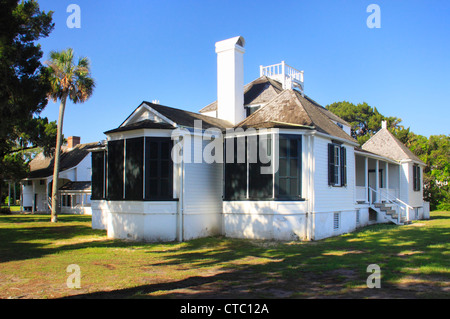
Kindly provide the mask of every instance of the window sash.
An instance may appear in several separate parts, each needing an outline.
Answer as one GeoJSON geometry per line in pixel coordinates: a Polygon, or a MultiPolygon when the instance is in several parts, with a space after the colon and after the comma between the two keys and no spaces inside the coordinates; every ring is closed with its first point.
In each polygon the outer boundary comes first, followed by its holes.
{"type": "MultiPolygon", "coordinates": [[[[279,169],[276,173],[260,175],[260,170],[262,166],[270,166],[271,162],[264,164],[260,162],[259,154],[260,142],[259,137],[257,141],[258,149],[258,159],[257,163],[249,163],[247,137],[235,137],[233,138],[234,152],[234,163],[229,163],[225,162],[224,169],[225,182],[224,191],[224,199],[229,201],[236,200],[301,200],[301,173],[302,169],[301,162],[302,157],[301,148],[301,135],[280,135],[278,146],[279,147],[278,158],[272,158],[272,160],[277,160],[279,169]],[[245,163],[237,163],[237,140],[245,138],[245,163]],[[282,146],[290,144],[284,153],[282,146]],[[291,150],[291,144],[295,146],[295,150],[291,150]],[[282,186],[285,191],[279,192],[282,186]],[[285,170],[286,171],[280,172],[280,168],[285,170]]],[[[269,135],[267,139],[267,153],[269,157],[273,153],[272,147],[276,145],[272,140],[273,136],[269,135]]],[[[225,143],[224,147],[231,147],[231,141],[225,143]]],[[[228,154],[225,148],[225,156],[228,154]]],[[[255,139],[254,136],[249,138],[255,139]]]]}
{"type": "Polygon", "coordinates": [[[106,198],[110,200],[173,200],[173,165],[171,154],[173,143],[170,137],[140,137],[138,138],[127,139],[108,142],[108,150],[106,164],[106,198]]]}

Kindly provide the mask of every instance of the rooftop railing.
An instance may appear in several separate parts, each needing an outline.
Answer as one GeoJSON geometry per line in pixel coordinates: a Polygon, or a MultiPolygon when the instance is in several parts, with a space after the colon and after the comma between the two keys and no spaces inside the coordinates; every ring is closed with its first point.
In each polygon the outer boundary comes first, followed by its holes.
{"type": "Polygon", "coordinates": [[[283,84],[283,89],[289,89],[298,88],[303,94],[304,86],[304,72],[296,69],[290,66],[283,61],[277,64],[266,66],[260,66],[260,76],[266,76],[270,78],[274,79],[278,81],[283,84]]]}

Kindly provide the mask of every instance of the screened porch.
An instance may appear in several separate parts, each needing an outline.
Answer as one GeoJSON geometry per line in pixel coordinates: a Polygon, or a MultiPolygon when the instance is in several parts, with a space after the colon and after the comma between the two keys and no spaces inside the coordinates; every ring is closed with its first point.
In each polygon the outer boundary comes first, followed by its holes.
{"type": "Polygon", "coordinates": [[[401,167],[393,161],[364,152],[355,151],[355,203],[372,203],[395,199],[400,196],[400,171],[401,167]]]}

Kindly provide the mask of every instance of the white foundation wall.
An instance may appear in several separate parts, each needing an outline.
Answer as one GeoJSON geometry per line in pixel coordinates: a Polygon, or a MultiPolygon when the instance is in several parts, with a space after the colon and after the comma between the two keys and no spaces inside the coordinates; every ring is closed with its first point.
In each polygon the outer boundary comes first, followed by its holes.
{"type": "Polygon", "coordinates": [[[176,227],[177,223],[176,219],[178,201],[172,201],[156,202],[150,201],[146,202],[142,201],[109,201],[103,200],[101,201],[92,201],[92,228],[97,229],[106,229],[108,238],[130,239],[129,240],[157,242],[176,240],[176,227]]]}
{"type": "Polygon", "coordinates": [[[358,228],[366,226],[369,224],[369,214],[367,206],[362,206],[353,210],[345,211],[340,211],[336,212],[339,216],[339,226],[335,229],[334,219],[335,215],[335,212],[331,212],[315,213],[313,219],[314,219],[313,226],[314,227],[313,231],[314,235],[313,240],[318,240],[343,234],[352,232],[358,228]],[[359,209],[359,223],[357,217],[357,212],[359,209]]]}
{"type": "Polygon", "coordinates": [[[306,227],[307,223],[306,210],[306,202],[288,202],[266,201],[224,201],[223,206],[223,232],[225,236],[235,238],[262,239],[289,240],[306,240],[306,227]]]}

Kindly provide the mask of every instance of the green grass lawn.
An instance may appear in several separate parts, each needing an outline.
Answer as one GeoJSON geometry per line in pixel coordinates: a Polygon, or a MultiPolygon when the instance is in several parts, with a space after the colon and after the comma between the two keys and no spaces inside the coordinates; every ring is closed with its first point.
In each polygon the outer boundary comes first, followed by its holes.
{"type": "Polygon", "coordinates": [[[430,221],[418,221],[406,226],[386,225],[369,226],[356,232],[315,242],[284,242],[241,240],[218,237],[200,239],[181,243],[140,243],[106,239],[105,231],[91,230],[91,216],[60,216],[58,224],[49,223],[49,215],[12,215],[0,216],[0,298],[54,298],[74,296],[92,298],[276,298],[450,298],[450,212],[432,212],[430,221]],[[371,264],[378,264],[381,269],[381,289],[367,289],[367,266],[371,264]],[[81,289],[68,289],[66,282],[70,274],[65,271],[70,264],[77,264],[81,270],[81,289]]]}

